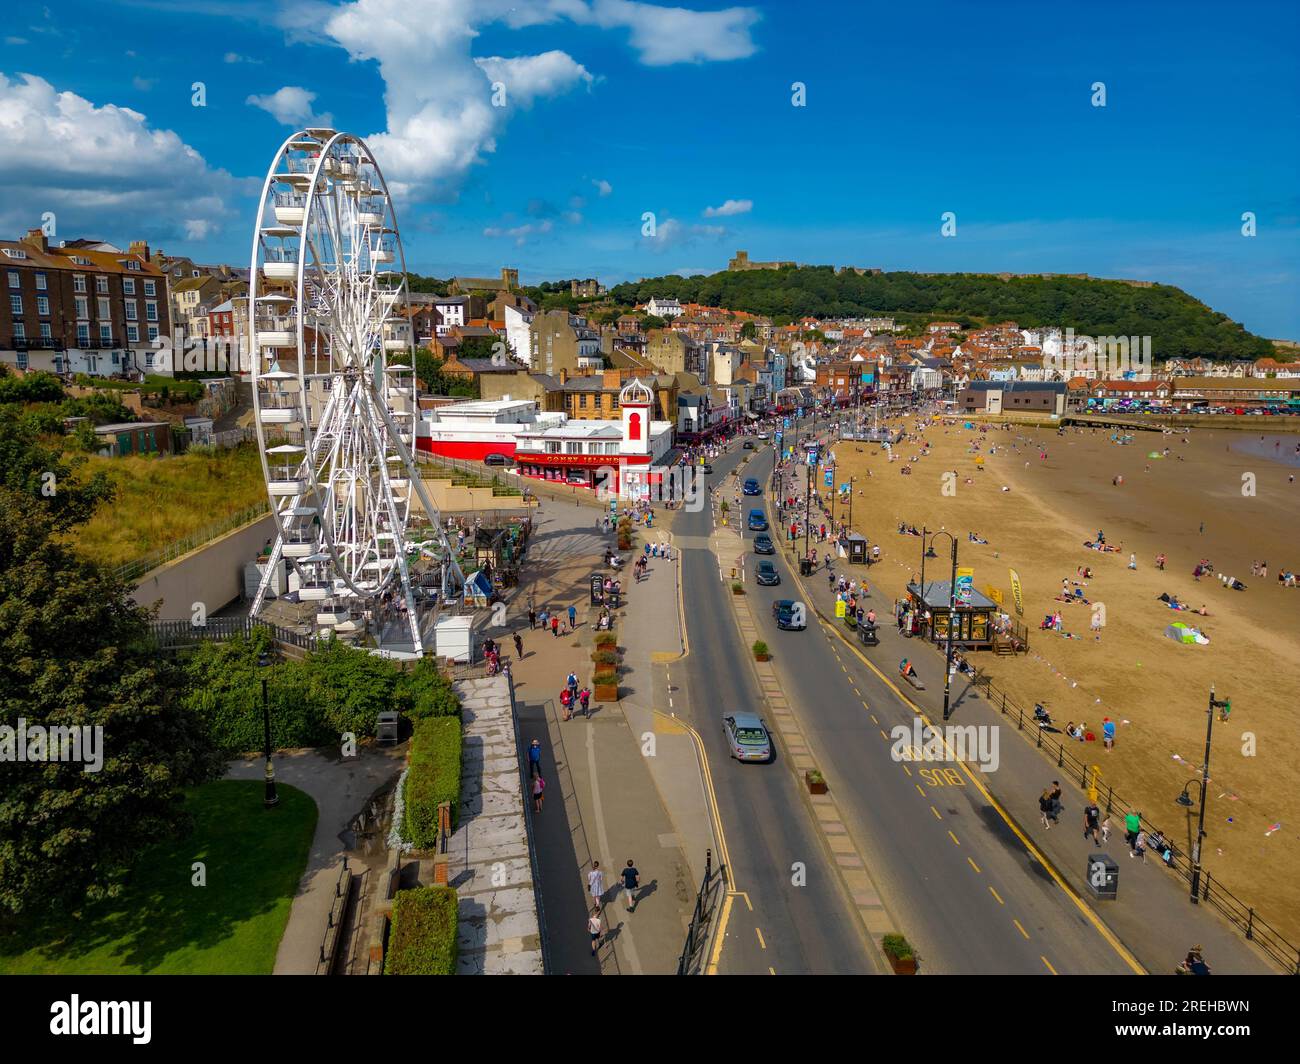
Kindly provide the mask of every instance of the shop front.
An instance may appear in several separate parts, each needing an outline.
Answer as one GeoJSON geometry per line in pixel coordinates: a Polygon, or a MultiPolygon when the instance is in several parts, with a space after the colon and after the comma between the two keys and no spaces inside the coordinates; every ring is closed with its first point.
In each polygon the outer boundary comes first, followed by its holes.
{"type": "Polygon", "coordinates": [[[993,621],[997,614],[997,606],[992,600],[958,579],[958,599],[954,608],[950,599],[951,591],[949,581],[926,582],[923,590],[915,583],[909,583],[907,589],[908,605],[919,621],[920,633],[935,644],[946,645],[950,621],[953,625],[952,644],[972,650],[992,649],[995,635],[993,621]]]}

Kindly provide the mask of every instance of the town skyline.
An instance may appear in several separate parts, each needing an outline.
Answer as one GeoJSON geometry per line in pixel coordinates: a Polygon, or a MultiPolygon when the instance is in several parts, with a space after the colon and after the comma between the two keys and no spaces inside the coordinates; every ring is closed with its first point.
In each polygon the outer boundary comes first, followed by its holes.
{"type": "Polygon", "coordinates": [[[0,129],[7,191],[0,220],[13,237],[54,213],[60,238],[92,237],[123,245],[135,238],[196,260],[240,264],[246,259],[256,195],[276,145],[296,127],[324,121],[367,137],[394,188],[409,270],[428,275],[483,274],[516,265],[524,282],[594,276],[607,285],[666,274],[720,272],[738,247],[757,258],[934,273],[1084,273],[1176,285],[1264,337],[1300,337],[1295,144],[1276,135],[1300,97],[1280,50],[1298,16],[1283,5],[1264,5],[1276,29],[1239,56],[1222,44],[1233,20],[1205,5],[1181,6],[1177,25],[1153,11],[1129,16],[1132,53],[1157,57],[1135,68],[1110,52],[1114,12],[1108,7],[1044,13],[1015,3],[989,13],[944,4],[923,16],[828,2],[821,18],[780,4],[680,8],[617,2],[460,3],[202,3],[180,12],[152,0],[119,0],[106,8],[68,0],[15,23],[0,42],[0,104],[13,118],[0,129]],[[93,18],[100,50],[71,65],[93,18]],[[1069,53],[1052,51],[1068,31],[1069,53]]]}

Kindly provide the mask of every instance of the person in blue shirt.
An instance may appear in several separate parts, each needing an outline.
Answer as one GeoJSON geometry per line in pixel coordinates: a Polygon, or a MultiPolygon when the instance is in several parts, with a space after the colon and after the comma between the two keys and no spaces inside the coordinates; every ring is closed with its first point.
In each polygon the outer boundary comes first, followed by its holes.
{"type": "Polygon", "coordinates": [[[1107,751],[1113,748],[1115,737],[1116,726],[1114,721],[1107,717],[1103,719],[1102,729],[1104,746],[1107,751]]]}
{"type": "Polygon", "coordinates": [[[539,739],[533,739],[528,750],[528,754],[529,774],[530,778],[540,775],[540,770],[541,748],[539,739]]]}

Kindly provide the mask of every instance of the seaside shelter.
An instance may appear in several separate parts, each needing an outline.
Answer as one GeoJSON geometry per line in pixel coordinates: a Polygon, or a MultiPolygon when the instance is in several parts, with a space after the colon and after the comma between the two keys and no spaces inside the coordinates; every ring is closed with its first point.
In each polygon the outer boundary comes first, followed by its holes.
{"type": "MultiPolygon", "coordinates": [[[[950,581],[927,581],[922,589],[916,582],[908,583],[907,593],[910,606],[917,615],[928,618],[922,630],[924,637],[938,644],[947,643],[950,612],[954,620],[953,643],[972,650],[993,649],[995,635],[993,620],[997,613],[996,603],[974,588],[967,588],[964,593],[965,597],[957,601],[955,610],[950,609],[950,581]]],[[[961,595],[963,590],[959,582],[958,590],[961,595]]]]}

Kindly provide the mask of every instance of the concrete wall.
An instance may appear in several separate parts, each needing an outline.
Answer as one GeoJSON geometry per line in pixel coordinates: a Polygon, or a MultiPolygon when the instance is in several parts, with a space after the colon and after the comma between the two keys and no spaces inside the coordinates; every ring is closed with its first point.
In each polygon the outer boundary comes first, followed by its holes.
{"type": "Polygon", "coordinates": [[[276,526],[270,514],[235,530],[145,575],[131,594],[135,602],[149,607],[160,599],[159,619],[190,619],[195,602],[202,602],[210,615],[235,600],[242,594],[244,566],[256,558],[268,539],[274,540],[276,526]]]}

